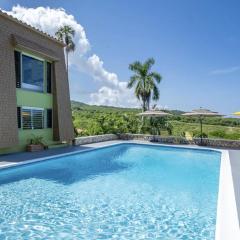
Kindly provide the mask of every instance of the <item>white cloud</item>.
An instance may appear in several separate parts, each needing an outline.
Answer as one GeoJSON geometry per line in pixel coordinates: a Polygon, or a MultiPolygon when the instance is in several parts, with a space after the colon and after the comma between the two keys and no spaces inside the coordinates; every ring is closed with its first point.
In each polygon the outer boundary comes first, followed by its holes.
{"type": "MultiPolygon", "coordinates": [[[[76,33],[74,38],[77,47],[75,55],[81,56],[90,50],[90,44],[86,36],[84,28],[75,20],[73,15],[67,14],[65,10],[61,8],[56,9],[52,9],[48,7],[27,8],[17,5],[18,6],[13,6],[12,10],[7,12],[9,14],[16,18],[21,20],[43,31],[48,33],[54,37],[56,31],[63,25],[68,25],[74,28],[76,33]]],[[[74,60],[76,59],[71,59],[74,60]]]]}
{"type": "Polygon", "coordinates": [[[233,67],[225,68],[221,69],[217,69],[210,72],[210,75],[219,75],[228,74],[236,72],[240,70],[240,66],[235,66],[233,67]]]}
{"type": "MultiPolygon", "coordinates": [[[[48,7],[26,8],[18,5],[13,7],[11,11],[7,11],[7,13],[37,28],[54,36],[55,33],[61,26],[66,25],[72,26],[75,30],[74,40],[76,44],[76,48],[75,52],[69,55],[69,62],[70,66],[76,66],[79,71],[88,74],[95,80],[99,81],[103,86],[96,92],[89,95],[91,103],[98,104],[102,104],[120,106],[136,106],[137,100],[131,100],[132,91],[126,89],[126,82],[121,82],[118,78],[117,74],[106,70],[103,65],[104,65],[103,61],[96,54],[92,54],[89,56],[91,48],[90,43],[86,36],[84,28],[75,20],[74,16],[69,14],[62,8],[53,9],[48,7]]],[[[76,96],[76,88],[72,90],[70,82],[70,89],[76,96]]],[[[76,86],[76,82],[71,85],[76,86]]]]}
{"type": "MultiPolygon", "coordinates": [[[[99,89],[98,92],[94,93],[93,93],[90,95],[91,99],[91,104],[98,105],[117,106],[122,107],[139,107],[139,103],[136,98],[132,97],[132,98],[128,96],[132,95],[132,92],[130,90],[125,88],[126,87],[121,87],[117,89],[113,89],[105,86],[99,89]]],[[[122,82],[122,84],[124,83],[126,82],[122,82]]]]}
{"type": "Polygon", "coordinates": [[[94,78],[101,81],[103,78],[105,82],[116,87],[120,84],[119,83],[118,76],[114,73],[109,72],[104,69],[103,64],[103,63],[98,56],[94,54],[95,55],[93,55],[87,59],[86,65],[88,72],[92,72],[94,78]]]}

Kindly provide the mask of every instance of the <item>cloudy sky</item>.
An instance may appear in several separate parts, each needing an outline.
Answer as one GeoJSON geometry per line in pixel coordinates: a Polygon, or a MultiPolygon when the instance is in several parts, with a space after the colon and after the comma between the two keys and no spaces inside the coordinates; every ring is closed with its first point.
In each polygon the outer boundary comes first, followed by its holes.
{"type": "Polygon", "coordinates": [[[156,61],[154,70],[160,72],[163,78],[160,88],[161,94],[158,105],[172,109],[190,110],[201,106],[227,114],[240,109],[240,30],[239,26],[240,18],[239,10],[240,4],[239,0],[204,0],[200,1],[186,0],[179,1],[175,0],[170,1],[158,0],[123,0],[119,1],[109,0],[100,1],[94,0],[73,0],[69,1],[35,0],[0,0],[0,8],[20,19],[53,35],[59,27],[65,24],[71,25],[76,30],[75,41],[77,47],[75,53],[70,55],[70,90],[72,99],[82,101],[87,103],[120,106],[139,106],[139,102],[135,98],[132,91],[125,88],[131,73],[128,69],[128,64],[136,60],[144,60],[149,57],[154,57],[156,61]]]}

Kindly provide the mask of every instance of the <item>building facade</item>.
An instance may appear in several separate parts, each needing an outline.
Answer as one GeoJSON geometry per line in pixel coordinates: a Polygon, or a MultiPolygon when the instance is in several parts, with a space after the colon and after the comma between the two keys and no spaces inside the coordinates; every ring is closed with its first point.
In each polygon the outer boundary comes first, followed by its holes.
{"type": "Polygon", "coordinates": [[[45,145],[50,145],[62,142],[70,142],[73,138],[73,129],[69,91],[64,55],[64,44],[52,37],[0,11],[0,154],[10,152],[24,150],[30,139],[41,136],[45,145]]]}

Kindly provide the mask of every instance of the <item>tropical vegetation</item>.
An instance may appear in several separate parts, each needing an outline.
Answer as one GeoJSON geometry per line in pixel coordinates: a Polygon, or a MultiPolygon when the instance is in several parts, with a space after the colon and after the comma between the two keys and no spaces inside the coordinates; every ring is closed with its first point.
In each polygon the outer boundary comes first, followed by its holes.
{"type": "MultiPolygon", "coordinates": [[[[162,118],[151,120],[151,118],[147,118],[142,127],[142,119],[136,115],[141,112],[142,109],[109,107],[105,106],[95,106],[72,101],[72,107],[73,119],[76,136],[83,136],[113,133],[135,133],[156,134],[160,134],[164,136],[174,135],[175,136],[184,136],[187,131],[193,136],[199,136],[200,132],[198,119],[194,118],[181,116],[183,112],[178,110],[168,111],[173,115],[163,119],[162,118]]],[[[214,118],[203,118],[203,130],[206,137],[213,138],[240,140],[240,119],[226,118],[221,118],[218,117],[214,118]]]]}
{"type": "Polygon", "coordinates": [[[58,40],[63,42],[66,46],[65,47],[66,60],[66,64],[67,74],[68,72],[68,67],[69,63],[68,57],[69,59],[69,53],[75,51],[75,44],[73,40],[74,34],[75,36],[75,31],[71,26],[65,25],[61,27],[60,27],[56,33],[55,34],[58,40]]]}
{"type": "Polygon", "coordinates": [[[135,87],[135,95],[142,103],[142,110],[145,111],[150,109],[150,104],[151,100],[155,101],[159,100],[159,91],[158,84],[160,83],[161,79],[161,75],[155,71],[151,71],[152,66],[155,64],[155,60],[152,58],[148,58],[143,64],[139,61],[135,61],[135,62],[129,65],[129,69],[134,73],[130,78],[128,85],[128,88],[132,88],[135,87]]]}

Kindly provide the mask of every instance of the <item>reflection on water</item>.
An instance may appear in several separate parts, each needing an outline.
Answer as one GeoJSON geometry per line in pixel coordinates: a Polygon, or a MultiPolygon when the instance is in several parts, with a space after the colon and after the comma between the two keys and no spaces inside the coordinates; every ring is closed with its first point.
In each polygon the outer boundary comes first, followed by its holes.
{"type": "Polygon", "coordinates": [[[48,180],[57,182],[63,184],[70,184],[100,175],[109,174],[126,169],[126,168],[130,167],[130,164],[116,161],[116,159],[121,157],[127,149],[127,147],[123,145],[119,147],[107,148],[102,151],[92,151],[68,156],[59,158],[18,167],[11,169],[3,170],[0,175],[0,184],[4,184],[19,181],[21,180],[35,178],[48,180]]]}

